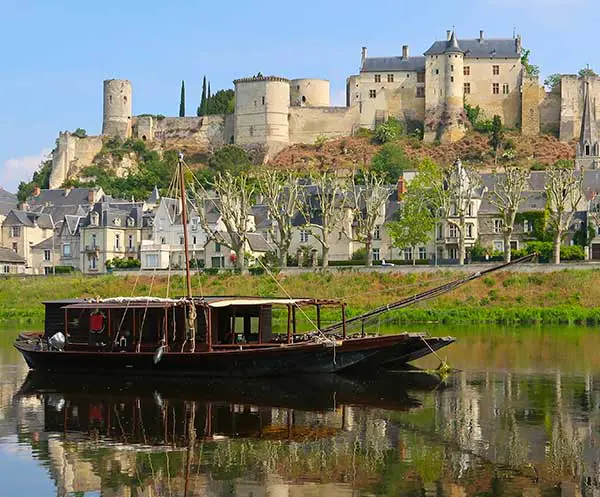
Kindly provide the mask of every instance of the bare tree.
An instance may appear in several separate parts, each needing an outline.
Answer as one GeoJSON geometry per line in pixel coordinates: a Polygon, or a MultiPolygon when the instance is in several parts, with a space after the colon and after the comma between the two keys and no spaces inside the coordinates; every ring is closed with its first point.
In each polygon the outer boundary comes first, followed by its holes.
{"type": "Polygon", "coordinates": [[[253,205],[254,188],[249,181],[246,175],[242,174],[234,176],[227,172],[223,174],[219,173],[209,185],[216,192],[217,200],[203,188],[197,193],[199,221],[208,238],[234,251],[236,255],[235,264],[236,268],[243,271],[246,267],[246,259],[245,252],[248,245],[248,233],[254,231],[254,224],[252,220],[251,210],[253,205]],[[220,222],[212,224],[209,220],[210,204],[216,207],[220,214],[220,222]],[[225,231],[219,229],[224,227],[225,231]]]}
{"type": "Polygon", "coordinates": [[[459,238],[459,265],[464,265],[466,256],[467,217],[474,217],[474,208],[473,201],[476,197],[478,190],[482,189],[483,183],[481,177],[475,170],[463,166],[459,158],[447,172],[445,182],[449,201],[445,207],[447,222],[457,227],[459,238]]]}
{"type": "Polygon", "coordinates": [[[292,220],[298,209],[300,187],[297,176],[291,172],[285,172],[266,169],[258,176],[258,185],[268,209],[270,218],[272,222],[269,231],[272,239],[278,250],[279,263],[281,267],[287,267],[287,257],[292,238],[292,220]]]}
{"type": "Polygon", "coordinates": [[[547,206],[549,211],[548,222],[554,233],[553,252],[554,264],[560,264],[560,250],[563,237],[568,229],[579,204],[583,197],[583,173],[575,175],[573,164],[569,161],[559,161],[546,171],[546,180],[545,189],[547,200],[547,206]]]}
{"type": "Polygon", "coordinates": [[[331,233],[337,228],[341,230],[341,224],[347,220],[347,198],[348,180],[337,177],[333,171],[324,171],[310,174],[311,185],[304,188],[304,194],[299,199],[298,207],[305,220],[305,227],[314,237],[322,247],[322,267],[329,267],[330,237],[331,233]]]}
{"type": "Polygon", "coordinates": [[[503,221],[504,255],[505,262],[511,262],[511,247],[510,245],[516,217],[519,207],[523,200],[523,193],[529,187],[530,172],[524,169],[513,165],[506,165],[504,168],[504,174],[498,176],[493,190],[490,194],[489,200],[499,211],[503,221]]]}
{"type": "Polygon", "coordinates": [[[385,213],[384,208],[387,201],[391,194],[390,188],[384,186],[384,177],[374,172],[367,171],[362,174],[363,184],[357,184],[357,176],[353,174],[350,186],[353,197],[352,210],[352,221],[354,225],[354,229],[350,226],[344,226],[344,228],[351,231],[345,235],[352,240],[365,245],[366,253],[366,266],[372,266],[373,260],[372,252],[374,235],[378,220],[385,220],[385,213]]]}

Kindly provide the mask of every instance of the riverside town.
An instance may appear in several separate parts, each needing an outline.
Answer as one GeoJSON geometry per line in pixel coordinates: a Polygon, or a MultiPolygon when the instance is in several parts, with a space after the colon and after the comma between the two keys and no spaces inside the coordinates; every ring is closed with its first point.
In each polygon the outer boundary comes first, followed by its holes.
{"type": "Polygon", "coordinates": [[[583,2],[457,2],[429,10],[426,23],[421,6],[382,1],[376,9],[333,2],[319,5],[240,4],[231,9],[191,2],[154,6],[105,0],[101,5],[53,6],[34,0],[32,6],[7,5],[1,41],[10,47],[0,88],[4,117],[0,147],[0,478],[6,496],[107,497],[277,496],[592,497],[600,495],[600,117],[600,56],[589,41],[600,6],[583,2]]]}

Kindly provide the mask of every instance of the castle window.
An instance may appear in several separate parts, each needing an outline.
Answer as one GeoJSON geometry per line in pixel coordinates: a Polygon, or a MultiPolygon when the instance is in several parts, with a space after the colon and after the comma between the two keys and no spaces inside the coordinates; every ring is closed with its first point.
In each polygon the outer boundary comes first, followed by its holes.
{"type": "Polygon", "coordinates": [[[417,87],[416,90],[416,97],[419,98],[424,98],[425,96],[425,88],[423,87],[417,87]]]}
{"type": "Polygon", "coordinates": [[[504,85],[503,83],[503,94],[509,94],[509,86],[506,82],[504,85]]]}
{"type": "Polygon", "coordinates": [[[469,82],[465,83],[464,84],[464,94],[470,94],[471,92],[471,86],[469,82]]]}
{"type": "Polygon", "coordinates": [[[424,72],[420,72],[418,73],[417,74],[417,83],[424,83],[425,81],[425,74],[424,72]]]}
{"type": "Polygon", "coordinates": [[[454,65],[451,65],[451,72],[455,71],[454,70],[454,65]]]}
{"type": "Polygon", "coordinates": [[[394,81],[394,76],[393,74],[389,74],[388,73],[387,78],[388,83],[393,83],[394,81]]]}
{"type": "Polygon", "coordinates": [[[585,154],[586,156],[590,156],[591,154],[591,148],[589,143],[586,143],[585,146],[585,154]]]}
{"type": "Polygon", "coordinates": [[[374,80],[376,83],[380,83],[381,81],[381,75],[379,74],[375,74],[374,76],[374,80]]]}
{"type": "Polygon", "coordinates": [[[254,136],[254,131],[253,126],[250,126],[249,130],[249,134],[251,137],[254,136]]]}
{"type": "Polygon", "coordinates": [[[265,98],[266,97],[262,96],[262,105],[265,105],[265,98]]]}
{"type": "Polygon", "coordinates": [[[464,76],[469,76],[470,74],[470,66],[464,66],[463,71],[464,76]]]}
{"type": "Polygon", "coordinates": [[[109,95],[109,103],[112,104],[112,95],[109,95]]]}
{"type": "Polygon", "coordinates": [[[451,83],[452,82],[454,82],[454,78],[452,75],[450,78],[451,83]]]}
{"type": "Polygon", "coordinates": [[[499,75],[500,73],[500,66],[498,65],[493,65],[492,67],[493,71],[493,75],[499,75]]]}
{"type": "Polygon", "coordinates": [[[493,94],[497,95],[498,94],[500,93],[499,88],[499,83],[493,83],[492,88],[493,86],[492,90],[493,94]]]}
{"type": "Polygon", "coordinates": [[[440,74],[439,73],[439,69],[436,69],[435,72],[436,75],[440,74]]]}
{"type": "Polygon", "coordinates": [[[377,94],[376,96],[376,90],[369,90],[369,98],[376,98],[377,94]]]}

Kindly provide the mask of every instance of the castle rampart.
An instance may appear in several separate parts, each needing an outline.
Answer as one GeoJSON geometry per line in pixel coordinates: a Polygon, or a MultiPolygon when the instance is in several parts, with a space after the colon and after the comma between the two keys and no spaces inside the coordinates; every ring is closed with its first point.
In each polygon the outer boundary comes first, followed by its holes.
{"type": "Polygon", "coordinates": [[[100,151],[103,145],[102,138],[98,136],[82,138],[73,135],[68,132],[60,132],[52,159],[52,171],[50,176],[49,185],[51,189],[61,188],[65,180],[74,176],[83,168],[90,165],[95,157],[100,151]]]}

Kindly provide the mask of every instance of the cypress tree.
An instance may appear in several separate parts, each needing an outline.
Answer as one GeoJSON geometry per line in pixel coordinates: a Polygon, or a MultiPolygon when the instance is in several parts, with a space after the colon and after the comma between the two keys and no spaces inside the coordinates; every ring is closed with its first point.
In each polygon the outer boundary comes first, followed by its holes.
{"type": "Polygon", "coordinates": [[[179,117],[184,117],[185,115],[185,87],[184,80],[182,80],[181,85],[180,101],[179,112],[179,117]]]}
{"type": "Polygon", "coordinates": [[[202,93],[200,105],[197,112],[198,116],[202,116],[205,115],[207,100],[206,102],[207,91],[206,80],[206,76],[204,76],[203,81],[202,89],[202,93]]]}
{"type": "Polygon", "coordinates": [[[212,111],[213,107],[211,97],[212,97],[211,92],[210,80],[209,82],[208,80],[207,99],[207,115],[213,113],[212,111]]]}

